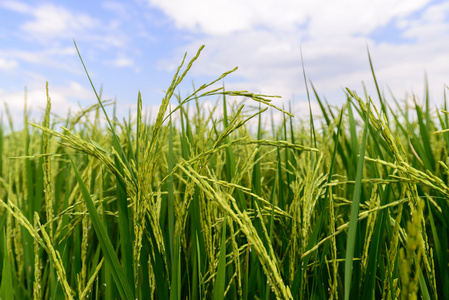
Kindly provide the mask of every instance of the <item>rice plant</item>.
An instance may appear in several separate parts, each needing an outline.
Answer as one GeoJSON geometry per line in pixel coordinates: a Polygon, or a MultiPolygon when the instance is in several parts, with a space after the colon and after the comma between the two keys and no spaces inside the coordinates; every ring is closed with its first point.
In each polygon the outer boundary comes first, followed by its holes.
{"type": "Polygon", "coordinates": [[[387,299],[449,299],[448,231],[449,211],[449,115],[445,99],[442,107],[431,107],[428,92],[423,104],[403,107],[392,95],[387,99],[378,88],[375,102],[364,92],[363,98],[348,88],[343,106],[336,108],[326,103],[312,85],[312,91],[321,109],[320,116],[302,120],[271,103],[272,96],[216,88],[216,84],[237,69],[224,73],[212,82],[202,85],[185,98],[177,94],[177,88],[201,52],[202,46],[190,62],[184,57],[170,84],[153,122],[145,111],[142,96],[138,95],[136,115],[120,121],[107,108],[116,104],[104,100],[93,84],[94,104],[77,113],[61,118],[51,114],[51,88],[47,87],[47,106],[40,122],[30,121],[25,100],[23,129],[17,131],[7,108],[0,118],[0,299],[387,299]],[[262,125],[274,109],[283,114],[281,122],[272,122],[270,129],[262,125]],[[209,112],[200,107],[203,98],[218,100],[209,112]]]}

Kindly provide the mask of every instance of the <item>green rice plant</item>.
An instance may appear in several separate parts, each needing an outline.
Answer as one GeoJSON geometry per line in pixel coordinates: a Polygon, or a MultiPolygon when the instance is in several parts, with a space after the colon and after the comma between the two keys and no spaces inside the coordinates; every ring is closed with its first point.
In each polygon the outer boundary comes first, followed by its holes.
{"type": "Polygon", "coordinates": [[[2,113],[0,119],[0,298],[5,299],[281,299],[417,298],[432,299],[449,297],[448,255],[449,189],[449,116],[446,101],[441,108],[431,109],[428,89],[424,97],[424,105],[400,106],[392,94],[392,102],[380,91],[370,55],[369,59],[380,107],[364,92],[364,98],[347,88],[342,107],[330,106],[318,92],[305,76],[310,111],[311,96],[315,96],[321,115],[301,119],[271,103],[272,97],[243,91],[229,91],[215,85],[237,69],[224,73],[215,80],[195,88],[185,98],[175,92],[202,50],[202,46],[190,61],[184,56],[154,118],[146,112],[141,93],[137,98],[137,112],[120,122],[116,119],[114,102],[104,101],[94,85],[80,56],[97,102],[63,118],[51,113],[51,90],[47,84],[47,106],[40,120],[31,120],[25,93],[23,129],[17,129],[5,105],[5,127],[2,113]],[[270,117],[268,110],[276,110],[282,114],[276,123],[272,112],[270,127],[263,126],[270,117]],[[209,112],[201,107],[204,98],[217,101],[209,112]]]}

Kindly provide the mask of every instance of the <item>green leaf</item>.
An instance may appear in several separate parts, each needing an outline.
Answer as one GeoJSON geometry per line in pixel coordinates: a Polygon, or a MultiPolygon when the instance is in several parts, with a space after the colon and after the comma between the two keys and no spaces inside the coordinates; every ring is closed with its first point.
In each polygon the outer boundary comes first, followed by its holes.
{"type": "Polygon", "coordinates": [[[222,236],[220,250],[219,258],[218,267],[215,280],[215,284],[213,289],[212,300],[220,300],[224,299],[225,284],[226,272],[226,215],[225,215],[222,228],[222,236]]]}
{"type": "Polygon", "coordinates": [[[8,249],[5,237],[5,231],[2,225],[0,228],[0,245],[3,249],[3,266],[1,276],[0,299],[5,300],[14,300],[14,289],[12,281],[11,267],[8,253],[8,249]]]}
{"type": "Polygon", "coordinates": [[[170,300],[180,300],[181,298],[181,264],[180,253],[181,251],[179,238],[176,238],[174,249],[176,251],[174,254],[174,259],[172,271],[172,278],[170,288],[170,300]]]}
{"type": "Polygon", "coordinates": [[[172,172],[175,162],[173,150],[173,127],[172,120],[170,114],[169,133],[168,140],[169,144],[168,159],[168,173],[170,174],[168,182],[168,225],[169,239],[171,259],[171,263],[174,263],[174,231],[175,223],[174,218],[175,220],[174,212],[175,214],[174,197],[174,184],[172,172]]]}
{"type": "Polygon", "coordinates": [[[107,263],[111,269],[112,275],[116,284],[122,299],[134,300],[134,298],[132,290],[128,283],[123,269],[119,262],[117,255],[113,247],[110,239],[101,221],[93,201],[89,193],[73,160],[71,159],[72,166],[86,205],[95,231],[99,241],[100,246],[104,254],[107,263]]]}
{"type": "Polygon", "coordinates": [[[357,164],[357,168],[353,198],[351,206],[351,212],[349,224],[347,244],[346,248],[345,269],[345,300],[349,300],[351,288],[353,262],[354,256],[355,244],[357,237],[357,228],[359,207],[361,195],[362,185],[364,158],[366,144],[369,125],[369,117],[370,107],[368,102],[368,109],[365,122],[362,139],[362,143],[360,147],[359,155],[357,164]]]}

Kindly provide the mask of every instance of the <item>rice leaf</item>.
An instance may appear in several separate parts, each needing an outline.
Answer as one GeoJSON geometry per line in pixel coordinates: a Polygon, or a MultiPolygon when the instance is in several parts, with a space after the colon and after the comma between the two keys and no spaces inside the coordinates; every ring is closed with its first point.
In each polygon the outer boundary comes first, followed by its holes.
{"type": "Polygon", "coordinates": [[[215,282],[212,295],[212,300],[220,300],[224,299],[225,284],[226,272],[226,228],[227,216],[225,215],[222,227],[222,235],[220,249],[218,264],[216,275],[215,282]]]}
{"type": "Polygon", "coordinates": [[[350,298],[353,269],[353,265],[355,244],[357,237],[357,229],[359,206],[361,197],[362,189],[362,184],[363,170],[365,150],[368,132],[368,124],[369,110],[370,106],[368,104],[368,109],[366,119],[362,136],[360,150],[358,151],[359,155],[357,166],[357,171],[355,181],[355,185],[353,198],[351,206],[351,211],[349,224],[347,244],[346,248],[345,267],[345,278],[344,282],[345,290],[345,299],[347,300],[350,298]]]}
{"type": "Polygon", "coordinates": [[[14,291],[15,291],[12,280],[11,265],[9,257],[9,253],[5,237],[5,231],[2,225],[0,228],[0,245],[2,248],[2,267],[0,287],[0,298],[7,300],[14,300],[14,291]]]}
{"type": "Polygon", "coordinates": [[[170,288],[170,300],[180,300],[181,298],[181,259],[180,255],[181,249],[179,243],[179,239],[177,238],[175,242],[174,249],[175,250],[174,257],[172,272],[172,276],[170,288]]]}
{"type": "Polygon", "coordinates": [[[101,221],[96,208],[89,193],[73,160],[71,158],[71,163],[85,203],[92,221],[92,224],[97,235],[99,243],[107,262],[111,269],[112,275],[119,291],[120,295],[123,299],[133,300],[134,299],[132,290],[127,281],[124,270],[120,264],[116,253],[113,247],[110,239],[101,221]]]}

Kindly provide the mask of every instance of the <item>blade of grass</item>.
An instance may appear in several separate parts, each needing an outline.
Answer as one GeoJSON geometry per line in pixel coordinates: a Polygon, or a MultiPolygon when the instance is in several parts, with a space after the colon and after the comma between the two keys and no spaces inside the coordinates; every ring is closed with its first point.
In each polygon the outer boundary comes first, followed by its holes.
{"type": "Polygon", "coordinates": [[[432,299],[429,293],[425,279],[421,269],[419,271],[419,280],[418,278],[421,293],[422,299],[427,300],[428,300],[432,299]]]}
{"type": "Polygon", "coordinates": [[[367,48],[367,52],[370,65],[371,72],[372,74],[376,89],[379,99],[381,105],[381,109],[385,118],[387,118],[386,119],[388,123],[388,116],[386,107],[384,99],[380,91],[377,79],[375,73],[373,64],[369,49],[367,48]]]}
{"type": "MultiPolygon", "coordinates": [[[[127,168],[130,172],[135,183],[137,180],[135,174],[128,161],[128,159],[126,155],[125,154],[124,150],[121,146],[119,138],[117,134],[116,135],[115,127],[111,121],[108,115],[99,95],[96,90],[85,65],[82,58],[75,41],[74,40],[74,44],[81,62],[88,78],[92,88],[94,92],[98,102],[104,114],[110,129],[112,133],[113,143],[115,149],[125,164],[127,168]]],[[[114,111],[114,116],[115,114],[115,109],[114,111]]]]}
{"type": "MultiPolygon", "coordinates": [[[[387,210],[380,210],[378,218],[374,230],[369,251],[368,260],[364,282],[363,290],[362,299],[372,299],[375,295],[375,289],[376,271],[378,268],[379,261],[383,258],[381,258],[382,245],[384,245],[385,231],[388,225],[388,222],[386,222],[388,215],[387,210]]],[[[391,185],[388,185],[385,191],[381,201],[381,205],[385,205],[387,201],[390,201],[391,195],[391,185]]],[[[390,277],[393,270],[389,270],[390,277]]],[[[390,265],[391,263],[389,260],[388,262],[390,265]]],[[[393,289],[391,284],[391,289],[393,289]]]]}
{"type": "MultiPolygon", "coordinates": [[[[199,291],[199,298],[197,299],[204,299],[205,295],[205,289],[203,275],[203,269],[201,265],[201,259],[199,256],[199,252],[197,252],[198,256],[197,260],[198,266],[198,273],[199,291]]],[[[199,245],[198,236],[195,237],[197,248],[199,248],[199,245]]]]}
{"type": "MultiPolygon", "coordinates": [[[[305,296],[305,290],[306,284],[303,280],[307,271],[307,267],[312,256],[313,252],[308,253],[308,254],[301,258],[300,262],[295,274],[293,282],[291,286],[292,296],[293,299],[298,299],[298,292],[303,292],[299,295],[299,299],[307,299],[310,297],[305,296]]],[[[305,253],[309,251],[313,246],[317,244],[325,218],[326,218],[327,210],[321,213],[319,218],[316,222],[313,229],[312,233],[307,244],[305,253]]]]}
{"type": "Polygon", "coordinates": [[[222,236],[221,241],[219,258],[215,281],[212,296],[212,300],[220,300],[224,299],[225,282],[226,274],[226,228],[227,216],[225,215],[222,227],[222,236]]]}
{"type": "Polygon", "coordinates": [[[5,237],[5,231],[2,225],[0,229],[0,245],[3,249],[3,266],[1,275],[0,292],[0,298],[7,300],[14,300],[14,289],[12,281],[11,267],[11,263],[9,257],[8,249],[5,237]]]}
{"type": "MultiPolygon", "coordinates": [[[[273,183],[272,193],[271,198],[271,213],[269,219],[269,235],[268,242],[273,245],[273,240],[274,220],[274,212],[275,200],[277,192],[276,188],[277,180],[281,171],[280,164],[280,155],[279,148],[277,149],[278,159],[278,169],[276,170],[275,177],[273,183]]],[[[270,283],[267,283],[266,288],[266,300],[270,299],[271,292],[270,294],[270,292],[271,288],[269,284],[270,283]]],[[[279,194],[281,194],[283,190],[279,190],[279,194]]]]}
{"type": "MultiPolygon", "coordinates": [[[[226,163],[225,165],[227,178],[229,182],[232,182],[232,178],[235,176],[236,164],[234,153],[231,148],[227,147],[225,151],[226,151],[226,163]]],[[[243,194],[239,188],[235,190],[236,195],[239,205],[240,209],[244,210],[248,209],[247,208],[246,202],[243,194]]],[[[223,95],[223,124],[224,128],[228,128],[229,125],[228,118],[226,99],[225,95],[223,95]]],[[[229,143],[230,139],[229,135],[225,137],[225,143],[229,143]]],[[[224,86],[223,89],[224,91],[224,86]]]]}
{"type": "Polygon", "coordinates": [[[431,134],[430,133],[430,128],[432,124],[429,119],[430,119],[428,111],[422,113],[422,109],[417,104],[415,108],[417,114],[419,126],[420,134],[424,152],[418,153],[420,156],[420,158],[427,162],[426,166],[429,170],[434,171],[435,167],[435,160],[431,146],[432,144],[430,138],[431,134]],[[423,121],[426,120],[426,123],[423,121]]]}
{"type": "Polygon", "coordinates": [[[110,265],[112,274],[122,299],[134,300],[133,293],[126,278],[124,270],[120,264],[116,253],[113,247],[110,239],[101,221],[93,201],[72,158],[71,163],[85,203],[92,221],[92,224],[97,235],[100,246],[101,247],[107,262],[110,265]]]}
{"type": "MultiPolygon", "coordinates": [[[[158,248],[159,247],[153,247],[149,254],[154,274],[157,274],[154,279],[156,284],[155,289],[156,294],[159,299],[169,299],[170,282],[168,282],[167,277],[166,267],[164,264],[163,258],[158,248]]],[[[150,229],[147,233],[149,237],[148,246],[149,249],[150,244],[157,245],[157,243],[153,233],[150,229]]]]}
{"type": "MultiPolygon", "coordinates": [[[[116,178],[117,196],[118,216],[118,221],[120,236],[120,242],[122,258],[126,277],[129,283],[129,286],[134,287],[133,263],[133,259],[132,254],[133,254],[132,245],[132,232],[130,229],[130,214],[128,210],[128,202],[127,197],[126,186],[122,179],[117,174],[116,178]]],[[[123,174],[123,169],[116,156],[114,156],[115,164],[119,172],[123,174]]]]}
{"type": "MultiPolygon", "coordinates": [[[[315,129],[312,112],[310,97],[309,88],[308,89],[307,79],[305,71],[304,62],[302,54],[302,47],[300,50],[302,69],[303,73],[303,77],[306,89],[308,102],[309,110],[309,117],[311,133],[310,134],[310,143],[311,147],[315,147],[316,149],[316,136],[315,129]]],[[[313,166],[313,159],[311,162],[313,166]]]]}
{"type": "MultiPolygon", "coordinates": [[[[130,225],[128,213],[128,207],[126,191],[126,186],[119,176],[116,176],[117,184],[117,198],[119,210],[119,229],[121,237],[121,244],[125,270],[126,270],[125,276],[129,282],[130,286],[134,286],[133,265],[133,259],[132,244],[131,240],[132,232],[130,229],[130,225]]],[[[119,137],[116,133],[115,128],[109,117],[101,100],[100,96],[97,92],[84,63],[75,41],[74,44],[86,74],[100,106],[104,114],[112,134],[114,148],[120,156],[121,161],[123,161],[134,182],[137,183],[136,175],[128,160],[123,148],[120,143],[119,137]]],[[[117,157],[114,157],[115,164],[119,172],[123,174],[123,165],[119,161],[117,157]]],[[[116,111],[114,105],[114,117],[116,111]]]]}
{"type": "Polygon", "coordinates": [[[181,283],[182,285],[181,278],[181,261],[180,254],[181,250],[179,240],[179,238],[177,238],[173,247],[176,252],[174,254],[174,260],[173,262],[172,273],[170,289],[170,300],[180,300],[181,298],[181,283]]]}
{"type": "Polygon", "coordinates": [[[151,251],[148,246],[148,241],[145,239],[142,244],[141,256],[140,259],[141,259],[140,264],[142,277],[141,280],[139,295],[138,296],[136,291],[136,297],[144,298],[145,297],[152,294],[152,292],[150,288],[150,274],[149,265],[150,261],[149,257],[150,255],[150,251],[151,251]]]}
{"type": "Polygon", "coordinates": [[[351,206],[351,212],[349,224],[347,244],[346,248],[345,267],[345,300],[348,300],[350,297],[351,287],[351,283],[353,271],[353,263],[355,246],[357,235],[357,228],[359,207],[362,189],[362,181],[363,173],[364,157],[367,138],[368,130],[370,105],[368,104],[368,111],[366,117],[367,118],[364,126],[358,160],[357,165],[357,171],[355,181],[355,185],[353,198],[351,206]]]}
{"type": "Polygon", "coordinates": [[[168,182],[168,228],[170,248],[172,267],[174,263],[174,228],[175,224],[174,217],[174,213],[175,209],[174,204],[174,186],[173,177],[172,173],[174,165],[173,140],[173,126],[171,117],[170,115],[169,131],[168,144],[169,149],[168,154],[168,172],[170,175],[168,182]]]}
{"type": "MultiPolygon", "coordinates": [[[[434,246],[434,251],[435,249],[438,264],[440,267],[440,274],[443,288],[443,295],[445,299],[449,299],[449,275],[446,271],[444,267],[448,265],[447,258],[447,251],[441,247],[441,241],[440,243],[439,233],[437,230],[433,216],[432,209],[428,200],[427,204],[431,229],[434,240],[435,245],[434,246]]],[[[439,230],[443,232],[443,238],[446,230],[445,226],[441,226],[444,227],[439,230]]]]}

